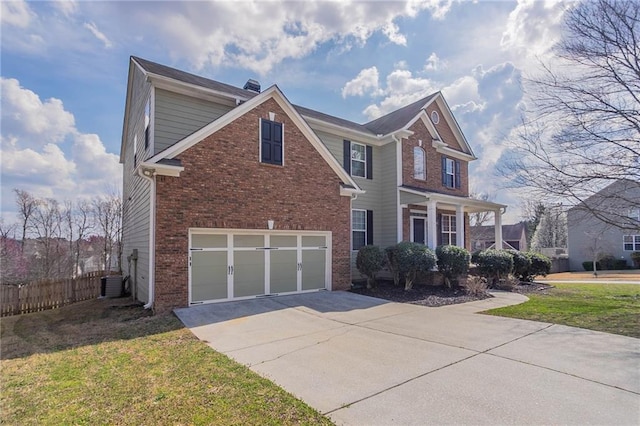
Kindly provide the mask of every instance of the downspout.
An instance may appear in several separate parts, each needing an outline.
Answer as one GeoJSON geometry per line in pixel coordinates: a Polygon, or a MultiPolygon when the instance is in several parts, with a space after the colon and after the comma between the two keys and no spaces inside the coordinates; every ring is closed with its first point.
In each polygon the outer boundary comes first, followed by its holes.
{"type": "Polygon", "coordinates": [[[396,197],[396,212],[397,218],[396,222],[397,226],[397,234],[396,238],[397,242],[401,242],[403,239],[402,208],[400,204],[400,189],[399,189],[402,184],[402,147],[401,140],[394,133],[391,136],[396,143],[396,175],[397,180],[396,197]]]}
{"type": "Polygon", "coordinates": [[[139,171],[140,176],[149,182],[150,190],[149,230],[149,260],[148,283],[148,294],[149,302],[143,306],[146,309],[151,309],[153,306],[154,296],[155,260],[155,200],[156,196],[155,191],[155,169],[148,168],[144,168],[139,171]]]}

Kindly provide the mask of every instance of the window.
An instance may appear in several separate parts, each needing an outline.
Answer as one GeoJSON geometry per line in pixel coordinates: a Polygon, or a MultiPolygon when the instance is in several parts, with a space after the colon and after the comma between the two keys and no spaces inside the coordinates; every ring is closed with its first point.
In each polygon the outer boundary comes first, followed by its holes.
{"type": "Polygon", "coordinates": [[[149,145],[150,133],[150,99],[149,99],[146,104],[145,109],[144,125],[145,129],[145,150],[148,149],[149,145]]]}
{"type": "Polygon", "coordinates": [[[364,246],[373,244],[373,212],[369,210],[352,209],[352,250],[356,251],[364,246]]]}
{"type": "Polygon", "coordinates": [[[640,209],[638,208],[630,208],[629,210],[628,217],[632,219],[640,221],[640,209]]]}
{"type": "Polygon", "coordinates": [[[357,143],[351,142],[351,172],[352,176],[365,177],[366,175],[366,150],[365,146],[357,143]]]}
{"type": "Polygon", "coordinates": [[[261,119],[261,141],[260,150],[261,162],[278,165],[283,165],[283,124],[265,119],[261,119]]]}
{"type": "Polygon", "coordinates": [[[443,214],[441,221],[442,245],[456,245],[456,215],[447,215],[443,214]]]}
{"type": "Polygon", "coordinates": [[[439,116],[438,112],[434,110],[434,111],[431,112],[431,119],[434,124],[438,124],[439,122],[439,116]]]}
{"type": "Polygon", "coordinates": [[[346,172],[353,176],[369,179],[373,179],[373,164],[372,160],[373,154],[373,150],[372,146],[356,143],[349,140],[343,140],[343,165],[346,172]]]}
{"type": "Polygon", "coordinates": [[[640,251],[640,235],[624,235],[623,238],[624,251],[640,251]]]}
{"type": "Polygon", "coordinates": [[[414,178],[421,180],[426,180],[426,172],[425,151],[420,147],[414,147],[413,153],[414,155],[414,178]]]}
{"type": "Polygon", "coordinates": [[[461,186],[461,182],[460,169],[461,171],[460,161],[456,160],[443,156],[442,159],[442,183],[444,187],[459,189],[461,186]]]}

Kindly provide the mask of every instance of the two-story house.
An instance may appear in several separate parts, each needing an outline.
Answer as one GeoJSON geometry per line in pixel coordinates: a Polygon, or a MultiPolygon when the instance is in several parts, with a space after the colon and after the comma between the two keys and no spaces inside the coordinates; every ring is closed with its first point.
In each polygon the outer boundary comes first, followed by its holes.
{"type": "Polygon", "coordinates": [[[501,215],[507,206],[468,198],[468,163],[476,158],[440,92],[363,125],[292,104],[275,84],[263,91],[253,79],[241,89],[132,56],[130,61],[121,153],[124,177],[123,244],[135,297],[158,311],[195,304],[308,291],[349,289],[352,277],[359,276],[354,266],[358,248],[368,243],[385,247],[406,239],[435,247],[443,243],[469,247],[468,213],[479,211],[495,211],[497,241],[501,241],[501,215]]]}

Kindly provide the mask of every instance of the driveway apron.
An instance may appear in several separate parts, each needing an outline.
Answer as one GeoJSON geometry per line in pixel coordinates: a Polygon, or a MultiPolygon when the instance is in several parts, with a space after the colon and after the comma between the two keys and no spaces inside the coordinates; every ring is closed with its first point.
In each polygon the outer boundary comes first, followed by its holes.
{"type": "Polygon", "coordinates": [[[476,312],[526,301],[524,296],[508,293],[496,293],[493,298],[471,303],[435,308],[390,302],[346,292],[322,292],[204,305],[175,310],[176,314],[195,335],[216,350],[225,354],[279,385],[340,424],[356,425],[423,424],[640,424],[640,339],[538,322],[482,315],[476,312]]]}

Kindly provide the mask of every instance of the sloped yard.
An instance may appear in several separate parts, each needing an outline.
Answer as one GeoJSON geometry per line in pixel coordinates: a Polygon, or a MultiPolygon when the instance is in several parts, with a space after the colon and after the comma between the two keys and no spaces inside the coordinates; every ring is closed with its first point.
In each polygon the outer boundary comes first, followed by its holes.
{"type": "Polygon", "coordinates": [[[285,391],[212,349],[197,339],[173,316],[151,316],[139,306],[126,299],[113,299],[82,302],[55,310],[1,319],[2,358],[1,423],[8,424],[331,424],[327,419],[285,391]]]}

